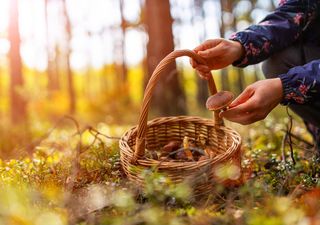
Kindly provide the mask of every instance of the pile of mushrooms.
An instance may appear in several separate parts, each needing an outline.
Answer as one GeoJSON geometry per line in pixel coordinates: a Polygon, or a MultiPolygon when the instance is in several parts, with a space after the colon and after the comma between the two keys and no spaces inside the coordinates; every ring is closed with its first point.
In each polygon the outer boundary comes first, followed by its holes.
{"type": "Polygon", "coordinates": [[[194,140],[186,136],[184,137],[182,141],[170,141],[166,144],[159,150],[148,150],[146,157],[149,158],[162,161],[176,160],[177,161],[200,161],[216,157],[216,151],[212,147],[208,146],[207,141],[203,135],[199,135],[199,137],[194,140]]]}
{"type": "MultiPolygon", "coordinates": [[[[208,146],[207,141],[204,136],[200,135],[196,140],[192,140],[186,136],[181,140],[173,140],[164,145],[161,149],[157,150],[147,150],[146,157],[156,160],[165,161],[171,160],[186,161],[200,161],[215,157],[217,153],[212,147],[208,146]]],[[[214,111],[215,115],[218,116],[219,112],[223,111],[228,109],[228,107],[233,100],[234,96],[233,92],[225,91],[221,91],[211,96],[207,99],[206,106],[210,111],[214,111]]]]}

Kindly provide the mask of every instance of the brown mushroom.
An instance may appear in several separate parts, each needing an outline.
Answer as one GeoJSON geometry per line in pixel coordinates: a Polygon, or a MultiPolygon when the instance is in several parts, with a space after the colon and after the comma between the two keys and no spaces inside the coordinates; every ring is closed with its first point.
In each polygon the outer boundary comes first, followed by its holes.
{"type": "Polygon", "coordinates": [[[207,146],[204,150],[205,155],[210,158],[214,158],[216,156],[215,152],[212,148],[208,147],[207,146]]]}
{"type": "Polygon", "coordinates": [[[160,156],[168,156],[170,153],[179,149],[182,143],[179,141],[170,141],[169,143],[162,147],[161,154],[160,156]]]}
{"type": "Polygon", "coordinates": [[[200,161],[201,161],[209,159],[209,157],[204,155],[202,156],[197,160],[200,161]]]}
{"type": "Polygon", "coordinates": [[[184,150],[177,152],[175,156],[175,159],[179,160],[183,160],[184,161],[188,159],[186,154],[184,150]]]}
{"type": "Polygon", "coordinates": [[[211,96],[207,99],[206,106],[210,111],[215,111],[224,110],[229,106],[232,101],[234,97],[234,95],[232,92],[226,91],[220,91],[215,94],[211,96]]]}

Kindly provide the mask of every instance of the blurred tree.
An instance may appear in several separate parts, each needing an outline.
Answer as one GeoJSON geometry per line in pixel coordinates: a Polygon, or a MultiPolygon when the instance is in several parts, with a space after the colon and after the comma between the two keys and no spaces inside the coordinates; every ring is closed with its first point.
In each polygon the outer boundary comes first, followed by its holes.
{"type": "MultiPolygon", "coordinates": [[[[209,94],[208,89],[207,81],[199,78],[199,76],[196,76],[197,82],[197,94],[196,96],[198,105],[203,107],[205,104],[209,94]]],[[[193,23],[195,23],[194,18],[197,14],[202,20],[203,21],[205,21],[205,17],[204,4],[204,0],[194,0],[194,8],[193,12],[194,12],[192,17],[193,23]]],[[[203,22],[203,28],[202,26],[203,32],[203,36],[199,35],[199,39],[200,43],[204,42],[207,35],[205,23],[203,22]]]]}
{"type": "Polygon", "coordinates": [[[22,88],[24,82],[22,72],[22,65],[20,51],[20,43],[19,24],[18,20],[19,16],[18,9],[18,0],[10,0],[10,12],[9,33],[10,49],[9,53],[10,67],[10,78],[11,76],[10,85],[11,111],[11,119],[13,123],[20,123],[26,121],[27,117],[26,105],[26,101],[18,90],[22,88]]]}
{"type": "Polygon", "coordinates": [[[76,107],[76,99],[74,87],[73,75],[70,63],[71,47],[71,39],[72,37],[71,24],[69,16],[67,10],[66,0],[62,0],[63,6],[63,13],[65,20],[66,40],[66,66],[68,82],[68,90],[70,102],[69,111],[71,114],[75,113],[76,107]]]}
{"type": "MultiPolygon", "coordinates": [[[[230,0],[220,0],[221,11],[220,24],[220,35],[223,39],[225,37],[226,29],[225,13],[228,12],[230,13],[230,10],[232,10],[232,7],[230,3],[230,0]]],[[[222,90],[230,90],[229,84],[228,69],[229,68],[225,68],[221,70],[221,84],[222,90]]]]}
{"type": "Polygon", "coordinates": [[[57,66],[55,59],[54,54],[55,49],[52,49],[50,45],[49,34],[49,25],[48,16],[49,4],[50,0],[45,0],[45,14],[46,28],[47,54],[47,67],[48,85],[49,93],[51,92],[49,91],[54,91],[59,89],[59,79],[58,75],[57,66]]]}
{"type": "MultiPolygon", "coordinates": [[[[149,39],[147,46],[147,69],[148,73],[145,77],[145,82],[146,84],[158,63],[169,53],[174,50],[174,45],[172,27],[173,20],[170,13],[170,4],[169,0],[145,0],[146,28],[148,33],[149,39]]],[[[158,109],[161,115],[172,115],[185,114],[186,112],[185,96],[181,84],[180,84],[175,62],[173,62],[162,71],[164,75],[156,86],[152,102],[153,109],[158,109]]]]}
{"type": "MultiPolygon", "coordinates": [[[[237,90],[239,94],[244,90],[245,86],[245,81],[243,68],[240,68],[236,67],[235,70],[237,74],[238,80],[238,86],[237,84],[238,89],[239,90],[237,90]]],[[[238,17],[234,16],[232,18],[231,28],[233,32],[236,32],[237,30],[238,17]]],[[[236,5],[239,1],[237,0],[229,0],[228,10],[231,10],[230,13],[233,12],[234,9],[236,5]]],[[[232,14],[234,15],[234,13],[232,14]]]]}
{"type": "MultiPolygon", "coordinates": [[[[257,65],[253,65],[254,69],[253,71],[254,75],[254,81],[258,81],[259,79],[258,70],[259,72],[259,66],[257,65]]],[[[253,22],[252,18],[251,13],[253,10],[251,10],[248,12],[246,17],[250,24],[254,23],[253,22]]],[[[257,8],[256,7],[257,0],[250,0],[251,4],[251,9],[257,8]]],[[[275,8],[273,0],[271,0],[271,5],[273,10],[275,8]]]]}
{"type": "Polygon", "coordinates": [[[119,0],[120,11],[121,17],[121,33],[122,31],[121,47],[120,45],[121,51],[122,64],[121,75],[121,79],[122,81],[126,81],[127,77],[127,67],[125,57],[126,53],[125,52],[125,45],[126,33],[127,21],[125,20],[124,13],[124,0],[119,0]]]}

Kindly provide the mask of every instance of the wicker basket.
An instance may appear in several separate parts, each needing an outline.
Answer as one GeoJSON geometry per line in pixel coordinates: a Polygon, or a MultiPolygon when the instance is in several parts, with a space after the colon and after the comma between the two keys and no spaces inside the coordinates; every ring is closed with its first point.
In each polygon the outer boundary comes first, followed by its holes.
{"type": "MultiPolygon", "coordinates": [[[[144,186],[144,180],[141,171],[145,169],[157,169],[158,172],[164,173],[174,182],[178,183],[188,179],[193,186],[194,194],[196,195],[209,193],[214,186],[214,182],[219,182],[228,183],[228,180],[217,180],[216,169],[223,165],[229,164],[233,164],[240,168],[240,154],[241,139],[240,135],[235,131],[230,128],[224,126],[222,119],[215,113],[213,119],[208,119],[192,116],[165,117],[157,118],[147,122],[148,112],[150,102],[153,91],[156,84],[163,74],[161,73],[166,66],[177,58],[183,56],[188,56],[201,63],[205,63],[205,61],[191,50],[178,50],[171,53],[162,60],[156,68],[152,75],[146,88],[138,125],[127,131],[122,137],[120,141],[120,155],[122,168],[130,180],[134,181],[140,186],[144,186]],[[202,161],[179,161],[175,160],[165,161],[155,160],[144,156],[145,154],[145,149],[160,149],[170,141],[175,140],[182,140],[186,135],[192,140],[197,140],[200,135],[206,138],[207,144],[213,148],[216,152],[215,156],[202,161]]],[[[217,91],[212,76],[208,81],[209,87],[211,94],[215,94],[217,91]]]]}

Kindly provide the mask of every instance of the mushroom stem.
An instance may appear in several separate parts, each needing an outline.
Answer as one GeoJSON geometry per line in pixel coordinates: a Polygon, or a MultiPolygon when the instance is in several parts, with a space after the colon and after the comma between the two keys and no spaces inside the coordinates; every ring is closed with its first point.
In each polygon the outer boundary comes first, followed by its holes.
{"type": "Polygon", "coordinates": [[[224,121],[222,119],[219,115],[220,111],[214,111],[213,113],[213,117],[216,124],[222,126],[224,125],[224,121]]]}

